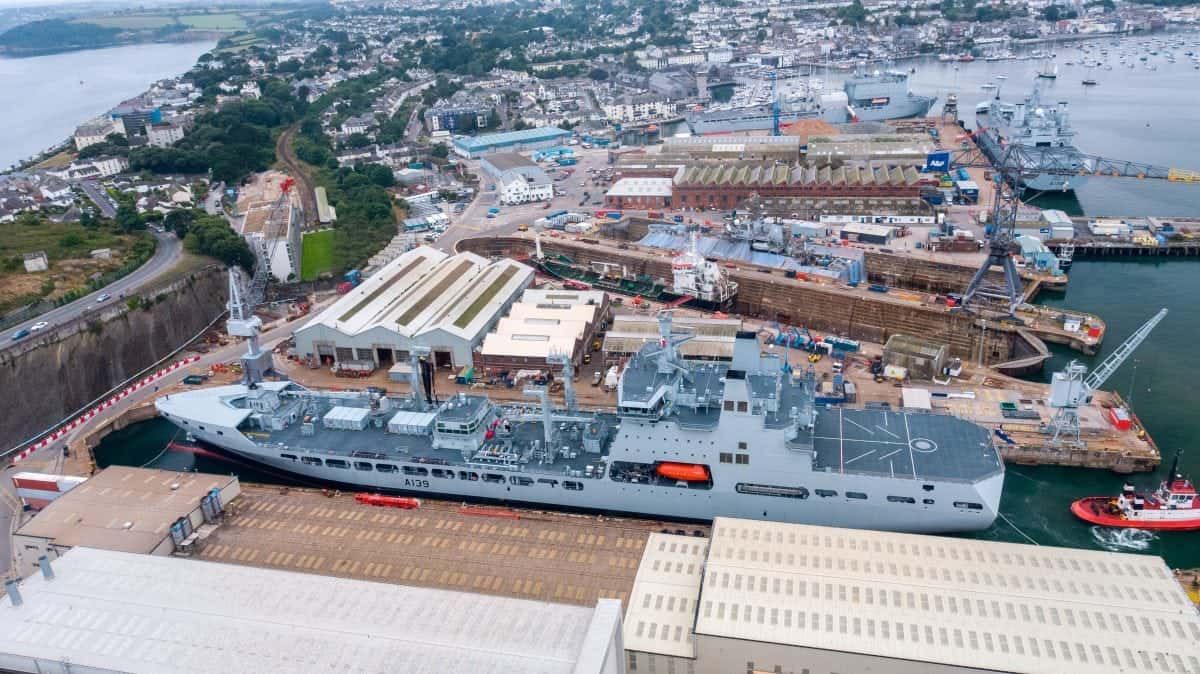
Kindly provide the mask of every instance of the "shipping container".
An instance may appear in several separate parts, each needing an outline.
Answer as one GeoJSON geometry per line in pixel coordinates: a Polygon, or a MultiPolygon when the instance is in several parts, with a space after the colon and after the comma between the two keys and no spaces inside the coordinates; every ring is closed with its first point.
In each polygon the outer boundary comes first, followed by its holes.
{"type": "Polygon", "coordinates": [[[1132,423],[1130,416],[1125,408],[1119,407],[1108,409],[1110,422],[1118,430],[1130,430],[1132,423]]]}

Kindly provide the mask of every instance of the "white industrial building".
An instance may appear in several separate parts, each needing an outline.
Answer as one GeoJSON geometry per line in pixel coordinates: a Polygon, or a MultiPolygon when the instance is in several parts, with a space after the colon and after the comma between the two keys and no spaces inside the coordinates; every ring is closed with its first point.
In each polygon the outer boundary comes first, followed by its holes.
{"type": "Polygon", "coordinates": [[[259,201],[250,203],[242,219],[241,233],[258,260],[268,260],[271,274],[281,284],[297,280],[301,274],[302,247],[301,216],[299,206],[291,199],[277,209],[274,201],[259,201]]]}
{"type": "Polygon", "coordinates": [[[0,670],[7,672],[170,673],[259,673],[344,672],[391,674],[402,672],[443,672],[517,674],[624,674],[619,600],[602,599],[592,608],[221,563],[108,551],[80,547],[49,564],[50,579],[40,573],[13,587],[0,602],[0,670]]]}
{"type": "Polygon", "coordinates": [[[528,158],[516,152],[496,152],[480,158],[480,168],[495,180],[500,203],[507,205],[513,205],[538,201],[548,201],[554,198],[553,180],[538,165],[528,158]]]}
{"type": "Polygon", "coordinates": [[[1200,672],[1200,616],[1164,561],[1153,556],[724,518],[715,519],[711,540],[666,534],[650,535],[628,604],[624,628],[627,667],[630,671],[717,674],[746,671],[822,674],[930,674],[1016,672],[1035,674],[1152,672],[1178,674],[1200,672]]]}
{"type": "Polygon", "coordinates": [[[584,291],[541,289],[526,289],[519,303],[513,304],[507,316],[501,319],[493,332],[486,336],[479,351],[476,365],[482,370],[494,372],[525,369],[559,369],[559,365],[546,361],[549,355],[568,355],[576,367],[581,364],[582,357],[609,311],[607,294],[601,291],[584,291]]]}
{"type": "MultiPolygon", "coordinates": [[[[673,330],[692,335],[691,339],[679,345],[678,350],[681,357],[686,359],[729,362],[733,360],[735,342],[742,325],[741,320],[732,318],[712,318],[676,315],[672,322],[673,330]]],[[[644,344],[658,341],[660,337],[660,327],[656,317],[633,314],[621,314],[613,317],[612,325],[604,335],[603,348],[606,363],[615,364],[623,361],[639,351],[644,344]]]]}
{"type": "Polygon", "coordinates": [[[428,347],[436,366],[461,368],[473,364],[473,352],[535,276],[531,268],[506,258],[493,262],[472,253],[451,255],[430,247],[419,247],[402,254],[294,332],[297,355],[323,363],[368,362],[379,368],[406,362],[413,346],[428,347]]]}

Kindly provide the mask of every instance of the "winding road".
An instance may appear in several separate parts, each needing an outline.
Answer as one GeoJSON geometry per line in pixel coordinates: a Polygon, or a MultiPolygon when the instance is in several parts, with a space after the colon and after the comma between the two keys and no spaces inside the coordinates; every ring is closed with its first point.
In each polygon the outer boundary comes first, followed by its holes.
{"type": "MultiPolygon", "coordinates": [[[[74,321],[90,311],[110,303],[121,301],[122,296],[131,293],[172,267],[180,259],[182,248],[180,240],[171,232],[151,232],[158,241],[154,255],[138,269],[108,285],[68,304],[58,307],[8,329],[0,337],[0,351],[19,343],[11,339],[11,335],[23,329],[31,329],[34,324],[41,322],[50,323],[45,331],[51,331],[57,326],[74,321]]],[[[42,333],[34,333],[20,341],[31,339],[42,333]]]]}

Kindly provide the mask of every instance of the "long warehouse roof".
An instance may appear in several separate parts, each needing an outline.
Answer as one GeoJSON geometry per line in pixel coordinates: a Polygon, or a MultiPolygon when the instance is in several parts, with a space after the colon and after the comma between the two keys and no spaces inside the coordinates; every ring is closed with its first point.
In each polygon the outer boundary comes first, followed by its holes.
{"type": "Polygon", "coordinates": [[[22,605],[0,602],[0,662],[18,671],[59,671],[65,664],[88,671],[156,672],[473,672],[570,674],[581,671],[601,671],[595,663],[609,645],[600,637],[619,620],[619,603],[608,599],[591,608],[211,562],[76,547],[52,563],[56,578],[47,581],[39,573],[21,583],[22,605]]]}
{"type": "Polygon", "coordinates": [[[1161,557],[723,518],[714,523],[696,622],[696,634],[717,636],[1000,671],[1043,672],[1200,672],[1200,617],[1161,557]]]}
{"type": "Polygon", "coordinates": [[[533,279],[533,269],[506,258],[493,262],[467,251],[451,256],[441,251],[424,246],[406,252],[388,264],[311,320],[300,331],[319,324],[350,336],[382,327],[408,337],[440,329],[470,340],[495,316],[502,304],[533,279]]]}

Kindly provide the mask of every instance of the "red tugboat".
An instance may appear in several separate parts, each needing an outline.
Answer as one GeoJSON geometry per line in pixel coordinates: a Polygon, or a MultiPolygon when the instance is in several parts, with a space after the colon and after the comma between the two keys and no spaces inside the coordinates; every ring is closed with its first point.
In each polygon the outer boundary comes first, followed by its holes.
{"type": "Polygon", "coordinates": [[[1096,525],[1111,527],[1183,531],[1200,530],[1200,497],[1194,484],[1178,473],[1179,456],[1177,453],[1167,477],[1153,493],[1139,494],[1131,484],[1125,484],[1122,493],[1116,497],[1087,497],[1074,502],[1070,510],[1080,519],[1096,525]]]}

